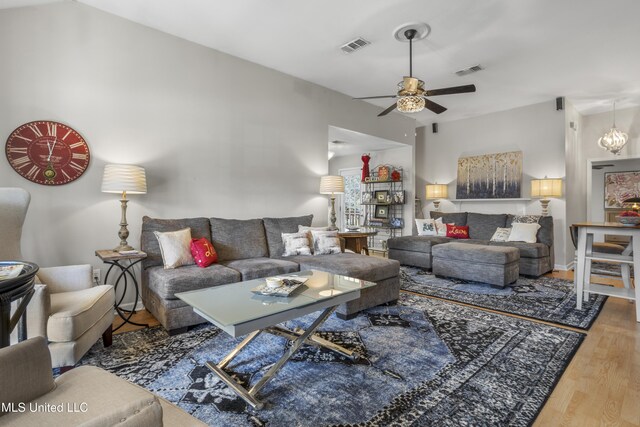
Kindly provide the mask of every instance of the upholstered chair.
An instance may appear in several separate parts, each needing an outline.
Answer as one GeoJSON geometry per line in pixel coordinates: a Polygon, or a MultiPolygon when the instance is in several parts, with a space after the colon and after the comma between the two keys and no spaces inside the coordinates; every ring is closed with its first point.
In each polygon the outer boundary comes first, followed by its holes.
{"type": "MultiPolygon", "coordinates": [[[[94,286],[92,279],[92,266],[87,264],[60,267],[40,268],[37,274],[34,294],[27,308],[27,337],[43,336],[47,339],[52,359],[53,367],[69,368],[76,364],[80,359],[102,335],[105,347],[111,345],[111,337],[115,296],[113,287],[109,285],[94,286]]],[[[0,188],[0,260],[24,260],[21,251],[21,237],[22,229],[30,201],[29,192],[19,188],[0,188]]]]}

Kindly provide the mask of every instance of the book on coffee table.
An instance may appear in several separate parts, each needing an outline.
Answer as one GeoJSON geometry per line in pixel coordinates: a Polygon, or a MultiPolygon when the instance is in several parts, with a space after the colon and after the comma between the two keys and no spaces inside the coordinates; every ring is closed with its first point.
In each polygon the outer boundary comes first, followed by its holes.
{"type": "Polygon", "coordinates": [[[270,296],[287,297],[294,291],[308,280],[308,277],[292,276],[276,276],[271,278],[280,280],[284,283],[281,286],[273,288],[268,286],[265,278],[265,282],[256,287],[251,290],[254,293],[262,295],[270,296]]]}

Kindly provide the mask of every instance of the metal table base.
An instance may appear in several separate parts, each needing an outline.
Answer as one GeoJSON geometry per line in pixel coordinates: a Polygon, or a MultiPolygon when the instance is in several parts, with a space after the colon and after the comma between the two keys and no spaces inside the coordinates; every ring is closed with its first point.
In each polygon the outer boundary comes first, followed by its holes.
{"type": "Polygon", "coordinates": [[[358,354],[313,334],[325,322],[338,306],[333,306],[323,310],[307,330],[297,329],[292,331],[279,326],[273,326],[252,332],[222,360],[217,364],[207,361],[206,366],[210,369],[240,397],[255,409],[260,409],[264,408],[264,403],[257,399],[256,395],[277,373],[284,365],[300,348],[304,344],[325,348],[353,360],[359,358],[358,354]],[[285,338],[291,341],[291,346],[269,370],[250,388],[246,388],[223,370],[239,353],[261,333],[267,333],[285,338]]]}

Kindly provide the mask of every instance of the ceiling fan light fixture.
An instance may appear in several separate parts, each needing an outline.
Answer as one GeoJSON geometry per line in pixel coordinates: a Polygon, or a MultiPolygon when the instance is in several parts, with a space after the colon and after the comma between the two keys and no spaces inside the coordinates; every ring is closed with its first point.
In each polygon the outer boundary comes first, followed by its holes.
{"type": "Polygon", "coordinates": [[[425,107],[425,99],[419,96],[403,96],[398,99],[397,103],[397,107],[398,111],[405,113],[416,113],[422,111],[425,107]]]}

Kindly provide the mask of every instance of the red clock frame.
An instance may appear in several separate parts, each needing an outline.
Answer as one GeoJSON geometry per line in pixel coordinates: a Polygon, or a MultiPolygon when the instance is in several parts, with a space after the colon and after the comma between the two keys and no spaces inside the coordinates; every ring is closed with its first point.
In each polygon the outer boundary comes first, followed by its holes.
{"type": "Polygon", "coordinates": [[[90,159],[90,153],[88,145],[82,136],[72,128],[62,123],[51,121],[33,121],[22,125],[14,130],[7,139],[6,146],[6,156],[9,163],[16,172],[25,178],[33,182],[44,185],[61,185],[69,183],[79,178],[87,169],[90,159]]]}

